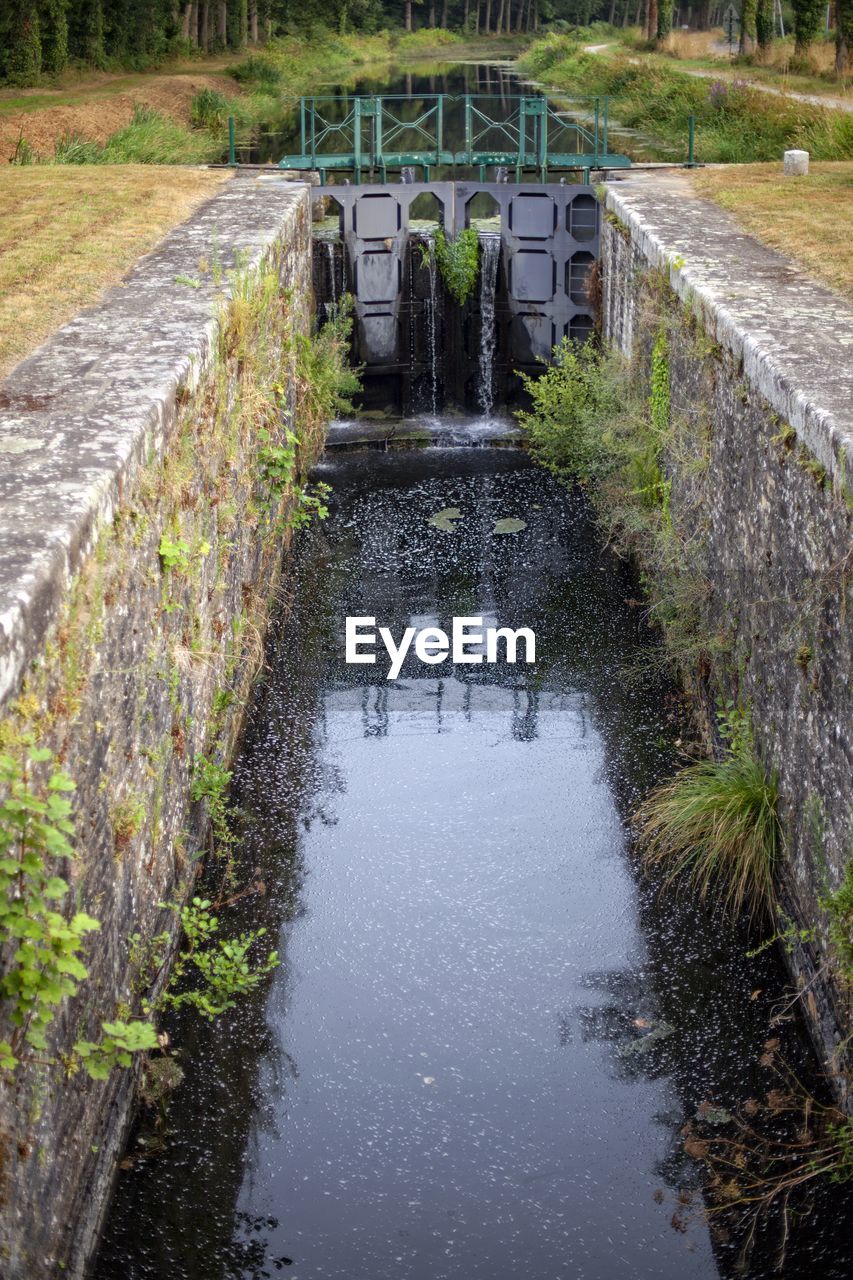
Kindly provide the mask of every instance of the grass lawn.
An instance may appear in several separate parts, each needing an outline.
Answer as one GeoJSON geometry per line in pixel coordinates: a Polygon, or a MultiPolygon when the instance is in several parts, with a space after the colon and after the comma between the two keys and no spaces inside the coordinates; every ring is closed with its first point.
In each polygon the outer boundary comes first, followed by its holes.
{"type": "Polygon", "coordinates": [[[107,287],[117,282],[139,256],[150,250],[170,228],[182,221],[231,176],[226,172],[160,166],[154,176],[149,166],[6,166],[0,169],[0,377],[81,308],[97,300],[107,287]]]}
{"type": "Polygon", "coordinates": [[[698,194],[708,197],[728,211],[756,238],[796,260],[812,275],[853,301],[853,161],[812,163],[808,177],[784,178],[781,163],[743,165],[695,171],[691,176],[698,194]]]}

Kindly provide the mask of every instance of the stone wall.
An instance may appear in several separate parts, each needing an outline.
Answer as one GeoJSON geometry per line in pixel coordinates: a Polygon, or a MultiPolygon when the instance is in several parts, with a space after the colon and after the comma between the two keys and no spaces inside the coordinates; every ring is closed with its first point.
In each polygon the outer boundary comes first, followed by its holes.
{"type": "Polygon", "coordinates": [[[630,182],[607,191],[608,218],[602,244],[602,320],[605,336],[649,374],[653,346],[660,333],[666,334],[672,430],[665,452],[665,471],[671,483],[670,510],[687,569],[694,576],[714,671],[700,673],[706,732],[713,737],[715,692],[750,712],[757,749],[769,771],[778,770],[785,852],[781,889],[782,907],[800,928],[816,929],[814,937],[785,953],[802,998],[803,1011],[840,1096],[845,1094],[849,1054],[838,1048],[851,1030],[850,989],[839,978],[821,900],[838,888],[853,852],[851,805],[853,701],[851,627],[851,533],[853,529],[853,452],[848,451],[852,400],[846,395],[853,317],[841,301],[798,274],[788,262],[728,228],[728,260],[721,263],[725,214],[687,195],[630,182]]]}
{"type": "Polygon", "coordinates": [[[59,1065],[30,1060],[4,1079],[0,1096],[0,1187],[3,1275],[10,1280],[82,1275],[100,1222],[131,1113],[136,1071],[115,1069],[104,1082],[62,1071],[62,1057],[78,1037],[98,1038],[101,1022],[137,1012],[141,993],[130,938],[174,929],[174,915],[158,904],[184,897],[200,866],[199,847],[207,841],[205,805],[191,802],[191,781],[199,758],[228,763],[247,688],[260,659],[263,631],[287,539],[287,495],[262,492],[258,469],[259,425],[274,429],[294,412],[293,337],[309,331],[310,215],[307,187],[269,179],[233,179],[98,304],[74,320],[13,372],[0,398],[0,745],[19,755],[30,741],[50,748],[75,783],[75,860],[61,867],[76,906],[102,921],[86,947],[89,976],[59,1010],[50,1037],[50,1055],[59,1065]]]}

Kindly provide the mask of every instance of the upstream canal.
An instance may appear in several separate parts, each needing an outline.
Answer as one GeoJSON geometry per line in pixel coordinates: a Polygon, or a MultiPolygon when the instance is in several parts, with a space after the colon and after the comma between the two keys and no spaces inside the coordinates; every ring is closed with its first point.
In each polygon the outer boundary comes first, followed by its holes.
{"type": "MultiPolygon", "coordinates": [[[[438,448],[328,455],[317,472],[333,488],[331,516],[302,539],[235,775],[242,874],[263,880],[267,893],[241,903],[246,918],[280,936],[281,963],[263,993],[211,1026],[179,1027],[185,1077],[159,1127],[146,1120],[130,1145],[96,1271],[98,1280],[244,1280],[285,1274],[301,1280],[697,1280],[729,1275],[776,1276],[776,1232],[766,1233],[741,1266],[742,1238],[703,1218],[700,1168],[685,1155],[681,1130],[704,1104],[727,1110],[774,1087],[773,1070],[760,1064],[772,1011],[784,1004],[782,977],[771,951],[747,960],[748,937],[684,898],[662,897],[638,874],[625,820],[649,784],[673,767],[679,730],[674,698],[647,671],[652,644],[626,568],[602,547],[582,497],[563,490],[516,449],[438,448]],[[344,664],[344,626],[347,615],[374,615],[398,637],[406,625],[450,627],[453,615],[482,615],[488,623],[535,629],[536,666],[425,666],[409,659],[396,683],[385,680],[385,668],[344,664]],[[444,529],[429,521],[447,507],[461,513],[444,529]]],[[[849,1273],[832,1214],[792,1222],[784,1275],[834,1279],[849,1273]]],[[[774,1031],[789,1062],[801,1069],[806,1052],[791,1014],[774,1031]]]]}

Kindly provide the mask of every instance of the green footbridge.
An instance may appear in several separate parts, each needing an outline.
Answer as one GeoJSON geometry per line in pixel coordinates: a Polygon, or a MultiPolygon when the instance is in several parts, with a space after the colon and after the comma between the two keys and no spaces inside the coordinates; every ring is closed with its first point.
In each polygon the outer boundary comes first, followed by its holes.
{"type": "Polygon", "coordinates": [[[388,174],[412,168],[425,183],[430,181],[431,169],[475,169],[483,182],[490,167],[503,168],[521,182],[525,174],[535,174],[542,183],[560,171],[583,171],[586,177],[592,169],[629,168],[629,157],[608,151],[609,98],[596,97],[574,111],[561,111],[543,95],[502,96],[499,117],[494,116],[495,96],[438,94],[412,98],[407,95],[302,97],[298,105],[300,152],[281,157],[279,168],[316,171],[324,184],[330,172],[352,172],[355,182],[386,182],[388,174]]]}

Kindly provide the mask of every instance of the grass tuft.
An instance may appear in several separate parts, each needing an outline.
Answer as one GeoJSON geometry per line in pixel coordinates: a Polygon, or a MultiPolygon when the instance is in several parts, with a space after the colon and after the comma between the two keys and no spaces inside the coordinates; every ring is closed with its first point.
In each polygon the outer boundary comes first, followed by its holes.
{"type": "Polygon", "coordinates": [[[229,101],[219,90],[204,88],[193,97],[190,107],[190,123],[194,128],[221,129],[226,122],[230,109],[229,101]]]}
{"type": "Polygon", "coordinates": [[[652,790],[634,816],[647,867],[663,869],[665,887],[681,881],[702,896],[716,895],[734,916],[745,910],[752,917],[773,918],[775,907],[774,872],[781,850],[776,773],[768,777],[749,740],[735,744],[723,759],[702,761],[680,770],[675,777],[652,790]]]}

